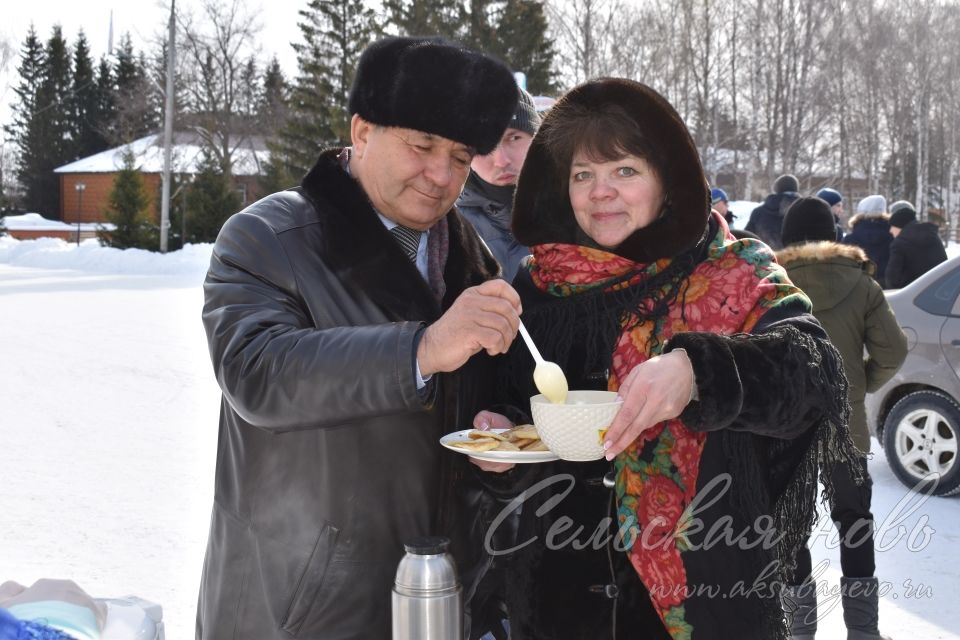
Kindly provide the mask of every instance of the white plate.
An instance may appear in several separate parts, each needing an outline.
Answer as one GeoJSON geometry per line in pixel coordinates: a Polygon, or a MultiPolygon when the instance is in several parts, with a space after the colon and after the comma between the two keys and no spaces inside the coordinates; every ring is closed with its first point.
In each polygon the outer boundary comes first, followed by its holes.
{"type": "MultiPolygon", "coordinates": [[[[445,435],[440,440],[441,445],[450,450],[459,453],[484,461],[508,463],[535,463],[551,461],[559,459],[557,455],[550,451],[493,451],[477,452],[451,446],[451,442],[461,442],[470,440],[468,434],[474,429],[466,429],[445,435]]],[[[499,434],[507,429],[492,429],[499,434]]]]}

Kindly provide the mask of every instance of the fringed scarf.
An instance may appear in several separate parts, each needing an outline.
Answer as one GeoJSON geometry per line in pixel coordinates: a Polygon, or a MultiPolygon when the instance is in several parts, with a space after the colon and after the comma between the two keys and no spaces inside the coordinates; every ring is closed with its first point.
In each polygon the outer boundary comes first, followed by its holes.
{"type": "MultiPolygon", "coordinates": [[[[579,298],[576,303],[596,307],[594,327],[569,327],[566,332],[587,331],[577,336],[592,352],[609,330],[604,324],[614,322],[611,363],[608,388],[615,391],[633,367],[661,353],[669,338],[681,332],[706,332],[725,335],[751,332],[765,313],[802,293],[791,284],[767,248],[757,243],[730,243],[723,225],[709,225],[712,235],[688,254],[643,265],[601,250],[570,244],[543,244],[532,247],[533,259],[526,264],[535,287],[553,296],[579,298]]],[[[677,418],[648,429],[615,460],[617,505],[623,546],[673,639],[690,639],[693,629],[684,610],[688,584],[682,555],[688,550],[682,533],[690,517],[688,509],[696,493],[700,461],[708,435],[691,431],[677,418]]],[[[841,448],[830,424],[822,424],[811,452],[805,457],[798,475],[802,475],[777,506],[776,527],[789,523],[787,539],[778,555],[792,565],[792,557],[815,518],[817,459],[828,448],[834,453],[841,448]]],[[[735,481],[733,503],[748,515],[759,515],[759,509],[748,507],[750,490],[735,481]]],[[[729,456],[741,457],[749,434],[730,434],[723,443],[729,456]]],[[[741,481],[753,482],[762,472],[758,464],[745,463],[741,481]]],[[[783,627],[779,607],[767,614],[769,628],[783,627]]],[[[573,336],[550,336],[553,345],[571,344],[573,336]]],[[[839,413],[843,421],[844,407],[838,405],[829,416],[839,413]]],[[[565,322],[550,323],[561,332],[565,322]]]]}

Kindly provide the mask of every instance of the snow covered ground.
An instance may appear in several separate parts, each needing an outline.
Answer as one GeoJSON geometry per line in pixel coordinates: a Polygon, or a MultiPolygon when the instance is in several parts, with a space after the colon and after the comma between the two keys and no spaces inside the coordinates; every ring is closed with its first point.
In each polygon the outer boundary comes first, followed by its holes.
{"type": "MultiPolygon", "coordinates": [[[[28,585],[40,577],[71,578],[95,597],[135,594],[163,605],[168,640],[192,638],[195,606],[212,496],[219,392],[210,367],[199,317],[202,300],[201,284],[211,246],[194,246],[167,255],[100,248],[94,240],[75,245],[49,240],[19,242],[0,237],[0,453],[0,582],[11,579],[28,585]]],[[[960,639],[960,610],[955,605],[960,579],[954,567],[960,532],[960,500],[922,497],[907,492],[893,476],[879,448],[869,466],[875,482],[874,509],[878,526],[878,575],[889,585],[881,603],[882,628],[896,639],[960,639]]],[[[831,524],[824,520],[813,542],[814,562],[827,561],[822,579],[829,589],[838,585],[839,563],[831,524]]],[[[839,606],[829,607],[818,639],[845,639],[839,606]]]]}

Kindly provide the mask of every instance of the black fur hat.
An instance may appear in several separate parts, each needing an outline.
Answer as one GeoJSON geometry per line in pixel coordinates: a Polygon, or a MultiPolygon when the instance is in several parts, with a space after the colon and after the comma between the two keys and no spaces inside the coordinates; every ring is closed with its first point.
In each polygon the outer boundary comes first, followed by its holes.
{"type": "Polygon", "coordinates": [[[518,92],[516,82],[510,70],[500,62],[486,55],[470,50],[438,37],[388,37],[375,42],[366,48],[359,59],[349,99],[349,111],[375,124],[413,129],[442,136],[474,148],[480,154],[487,154],[495,148],[513,115],[518,101],[518,92]]]}
{"type": "Polygon", "coordinates": [[[794,201],[787,210],[782,223],[781,240],[784,247],[794,244],[815,241],[836,241],[836,233],[835,218],[829,204],[824,200],[818,197],[803,197],[794,201]]]}
{"type": "Polygon", "coordinates": [[[588,82],[573,89],[561,98],[548,112],[530,147],[518,180],[513,208],[513,229],[518,242],[528,246],[552,242],[583,244],[584,236],[574,216],[568,192],[569,167],[560,167],[548,148],[548,138],[572,107],[577,109],[598,110],[606,105],[615,104],[622,107],[658,153],[665,198],[665,208],[662,216],[649,225],[635,231],[612,252],[637,262],[646,263],[663,258],[674,257],[695,246],[703,238],[711,210],[709,189],[697,149],[682,119],[666,99],[648,86],[627,79],[607,78],[588,82]]]}

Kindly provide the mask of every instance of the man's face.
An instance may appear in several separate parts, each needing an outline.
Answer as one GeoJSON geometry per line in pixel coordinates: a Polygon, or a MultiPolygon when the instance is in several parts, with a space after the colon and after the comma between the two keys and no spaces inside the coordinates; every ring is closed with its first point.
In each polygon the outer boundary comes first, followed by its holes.
{"type": "Polygon", "coordinates": [[[385,216],[401,225],[420,230],[429,229],[450,210],[461,192],[469,171],[474,152],[470,147],[440,136],[410,129],[374,125],[354,114],[351,129],[353,152],[350,165],[352,174],[357,178],[374,207],[385,216]]]}
{"type": "Polygon", "coordinates": [[[728,202],[721,200],[713,204],[713,209],[722,215],[726,216],[728,209],[728,202]]]}
{"type": "Polygon", "coordinates": [[[889,231],[889,232],[895,239],[899,235],[902,229],[894,226],[890,226],[889,231]]]}
{"type": "Polygon", "coordinates": [[[840,220],[844,220],[844,209],[843,204],[844,203],[840,202],[831,206],[831,208],[835,216],[837,216],[840,220]]]}
{"type": "Polygon", "coordinates": [[[474,157],[471,166],[474,172],[482,179],[491,184],[499,186],[515,185],[533,137],[525,132],[508,127],[495,150],[486,155],[474,157]]]}

